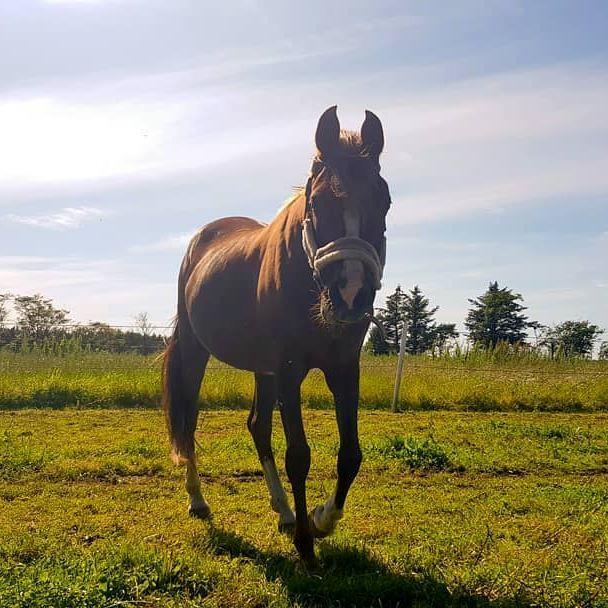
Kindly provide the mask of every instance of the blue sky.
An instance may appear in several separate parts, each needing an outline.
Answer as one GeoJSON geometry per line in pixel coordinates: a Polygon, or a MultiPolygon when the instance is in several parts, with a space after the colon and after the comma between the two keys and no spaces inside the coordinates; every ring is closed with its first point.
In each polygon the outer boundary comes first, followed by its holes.
{"type": "Polygon", "coordinates": [[[294,3],[246,0],[220,3],[142,0],[0,1],[0,290],[21,294],[42,292],[70,311],[72,319],[128,324],[138,312],[147,311],[153,322],[165,325],[174,313],[177,270],[188,236],[198,227],[222,215],[248,215],[268,221],[309,171],[315,124],[324,108],[337,103],[343,127],[358,128],[368,107],[383,119],[387,143],[382,163],[394,202],[389,218],[387,267],[381,299],[399,283],[405,288],[418,284],[439,308],[438,319],[462,324],[469,298],[481,294],[492,279],[523,294],[531,317],[546,324],[568,319],[589,319],[608,329],[608,4],[604,2],[318,2],[294,3]]]}

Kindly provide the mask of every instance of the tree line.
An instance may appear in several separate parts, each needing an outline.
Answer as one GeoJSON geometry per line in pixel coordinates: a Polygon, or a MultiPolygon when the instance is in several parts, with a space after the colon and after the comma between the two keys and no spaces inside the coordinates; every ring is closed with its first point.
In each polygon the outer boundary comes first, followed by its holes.
{"type": "MultiPolygon", "coordinates": [[[[42,348],[53,350],[76,350],[149,353],[161,350],[164,346],[164,336],[154,332],[146,313],[140,313],[135,317],[133,326],[127,329],[114,327],[102,322],[95,322],[84,325],[73,324],[69,317],[69,311],[56,306],[52,300],[39,294],[22,296],[0,293],[0,348],[19,350],[42,348]],[[10,301],[13,305],[15,321],[8,324],[10,301]]],[[[470,307],[464,321],[467,342],[475,348],[490,350],[504,344],[525,348],[532,348],[550,357],[590,357],[594,347],[604,330],[587,320],[569,320],[549,327],[531,319],[526,315],[522,296],[505,287],[499,287],[498,282],[492,282],[481,296],[468,300],[470,307]],[[533,334],[532,344],[528,335],[531,330],[533,334]]],[[[375,355],[398,353],[402,334],[405,328],[405,349],[408,354],[448,354],[461,348],[458,340],[460,336],[455,323],[439,323],[434,319],[439,306],[432,306],[417,285],[406,293],[399,285],[386,299],[385,306],[377,309],[375,316],[380,326],[372,326],[365,349],[375,355]]],[[[598,355],[600,359],[608,359],[608,342],[601,342],[598,355]]]]}
{"type": "Polygon", "coordinates": [[[145,354],[161,350],[164,346],[164,337],[154,332],[146,313],[141,313],[136,316],[132,327],[126,329],[113,327],[103,322],[93,322],[85,325],[73,324],[69,316],[69,311],[58,307],[49,299],[40,294],[17,296],[6,293],[0,293],[0,348],[22,351],[34,349],[45,349],[53,352],[78,350],[114,352],[133,352],[145,354]],[[15,319],[14,323],[8,323],[10,301],[13,305],[15,319]]]}
{"type": "MultiPolygon", "coordinates": [[[[571,320],[549,326],[531,320],[524,312],[528,309],[523,304],[523,296],[495,282],[490,283],[487,290],[481,296],[467,300],[470,306],[464,321],[467,341],[475,348],[493,349],[503,344],[524,348],[532,348],[552,358],[560,356],[571,357],[591,357],[594,346],[604,330],[587,320],[571,320]],[[528,334],[531,329],[534,341],[530,343],[528,334]]],[[[417,285],[408,292],[404,292],[399,285],[386,299],[385,306],[377,309],[375,317],[380,323],[371,329],[366,347],[369,352],[376,355],[398,353],[402,334],[405,328],[405,351],[410,354],[446,354],[459,347],[457,340],[459,336],[455,323],[437,323],[434,318],[439,306],[432,307],[417,285]]],[[[599,358],[608,360],[608,342],[603,342],[599,349],[599,358]]]]}

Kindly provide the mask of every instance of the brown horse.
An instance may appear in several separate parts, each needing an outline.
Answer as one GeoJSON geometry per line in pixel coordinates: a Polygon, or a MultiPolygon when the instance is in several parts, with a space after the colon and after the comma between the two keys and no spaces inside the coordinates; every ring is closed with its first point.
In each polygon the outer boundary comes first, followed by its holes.
{"type": "Polygon", "coordinates": [[[190,498],[189,513],[202,518],[210,517],[210,509],[202,494],[195,461],[195,439],[200,384],[210,355],[255,374],[255,394],[248,424],[261,462],[273,509],[279,514],[279,529],[293,531],[295,546],[306,563],[314,562],[314,538],[331,534],[343,513],[345,499],[362,461],[357,425],[360,350],[373,312],[373,302],[382,275],[385,251],[385,217],[390,205],[389,189],[380,172],[379,157],[384,145],[382,124],[369,110],[359,133],[341,131],[335,105],[322,114],[315,134],[317,153],[305,188],[298,191],[268,226],[244,217],[223,218],[202,228],[190,243],[180,269],[176,325],[164,356],[164,408],[175,460],[187,464],[186,489],[190,498]],[[307,513],[305,484],[310,465],[310,451],[302,422],[300,385],[311,368],[320,368],[334,397],[340,441],[335,491],[324,504],[307,513]],[[277,401],[286,437],[286,471],[294,496],[295,516],[277,473],[271,445],[272,412],[277,401]]]}

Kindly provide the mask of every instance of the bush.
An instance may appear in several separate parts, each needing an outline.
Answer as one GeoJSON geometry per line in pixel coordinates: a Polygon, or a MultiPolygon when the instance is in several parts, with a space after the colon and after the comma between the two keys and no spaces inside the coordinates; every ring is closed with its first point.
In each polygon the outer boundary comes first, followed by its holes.
{"type": "Polygon", "coordinates": [[[413,437],[405,438],[399,435],[395,435],[372,447],[371,451],[386,459],[395,459],[412,470],[427,472],[432,471],[451,470],[453,466],[449,457],[444,448],[431,437],[427,437],[423,440],[413,437]]]}

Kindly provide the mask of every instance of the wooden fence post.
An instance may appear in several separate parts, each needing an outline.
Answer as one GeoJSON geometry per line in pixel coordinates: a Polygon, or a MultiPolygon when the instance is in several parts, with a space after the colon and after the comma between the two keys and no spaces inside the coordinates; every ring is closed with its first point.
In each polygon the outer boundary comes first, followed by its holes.
{"type": "Polygon", "coordinates": [[[399,396],[404,361],[407,332],[406,326],[404,323],[402,330],[398,360],[397,370],[396,374],[393,398],[391,411],[396,413],[399,396]]]}

